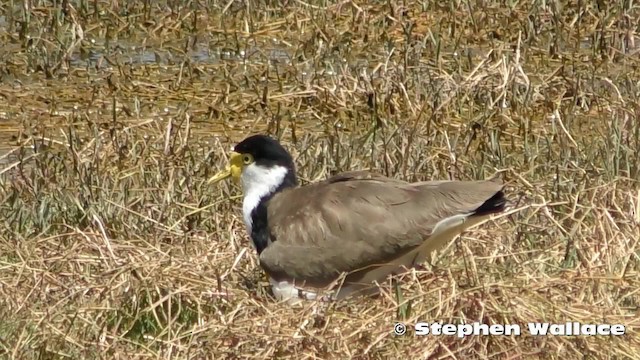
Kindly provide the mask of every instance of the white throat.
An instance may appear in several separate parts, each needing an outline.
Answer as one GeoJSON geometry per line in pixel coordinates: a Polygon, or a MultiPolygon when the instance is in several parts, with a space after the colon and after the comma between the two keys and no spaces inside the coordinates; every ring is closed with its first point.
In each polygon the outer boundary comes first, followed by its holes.
{"type": "Polygon", "coordinates": [[[288,168],[282,166],[268,167],[262,167],[254,163],[244,167],[241,177],[241,182],[244,194],[243,205],[243,214],[245,225],[250,236],[252,230],[253,222],[251,216],[251,212],[259,205],[260,200],[276,190],[283,182],[287,174],[288,168]]]}

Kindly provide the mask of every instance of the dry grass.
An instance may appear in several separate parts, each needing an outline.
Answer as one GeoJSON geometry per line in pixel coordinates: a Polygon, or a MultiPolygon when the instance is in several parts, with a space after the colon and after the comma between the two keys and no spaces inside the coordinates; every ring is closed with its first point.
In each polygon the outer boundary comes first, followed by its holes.
{"type": "Polygon", "coordinates": [[[5,2],[0,5],[0,136],[3,148],[0,197],[0,356],[19,359],[106,358],[130,359],[155,358],[494,358],[605,359],[639,358],[640,185],[639,29],[640,7],[632,2],[487,1],[313,2],[298,1],[43,1],[5,2]],[[229,184],[211,188],[203,182],[225,163],[228,147],[250,133],[266,131],[280,137],[295,155],[303,183],[320,179],[341,170],[370,168],[401,179],[480,179],[502,170],[510,183],[513,211],[463,235],[423,270],[404,276],[401,288],[383,283],[383,297],[290,308],[271,299],[240,219],[238,189],[229,184]],[[535,321],[625,324],[628,332],[622,337],[506,336],[453,337],[392,335],[394,322],[461,322],[522,324],[535,321]]]}

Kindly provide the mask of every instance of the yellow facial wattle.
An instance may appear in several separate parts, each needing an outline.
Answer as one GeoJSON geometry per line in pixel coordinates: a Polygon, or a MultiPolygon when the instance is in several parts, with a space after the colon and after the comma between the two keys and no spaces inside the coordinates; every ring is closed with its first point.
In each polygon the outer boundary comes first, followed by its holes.
{"type": "Polygon", "coordinates": [[[241,176],[243,167],[243,159],[242,154],[235,152],[231,152],[230,157],[230,174],[233,179],[236,183],[239,183],[240,181],[241,176]]]}
{"type": "Polygon", "coordinates": [[[209,179],[207,183],[215,183],[223,180],[230,177],[237,183],[239,183],[241,176],[243,167],[243,163],[242,154],[235,152],[231,152],[230,157],[229,166],[224,170],[218,173],[209,179]]]}

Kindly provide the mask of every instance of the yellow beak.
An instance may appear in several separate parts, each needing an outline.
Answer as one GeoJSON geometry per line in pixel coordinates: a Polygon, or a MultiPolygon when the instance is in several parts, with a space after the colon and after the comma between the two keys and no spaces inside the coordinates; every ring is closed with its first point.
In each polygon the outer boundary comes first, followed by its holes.
{"type": "Polygon", "coordinates": [[[212,177],[208,180],[208,184],[216,183],[230,177],[237,183],[240,181],[243,165],[242,154],[235,152],[231,152],[230,155],[229,166],[224,170],[218,173],[212,177]]]}

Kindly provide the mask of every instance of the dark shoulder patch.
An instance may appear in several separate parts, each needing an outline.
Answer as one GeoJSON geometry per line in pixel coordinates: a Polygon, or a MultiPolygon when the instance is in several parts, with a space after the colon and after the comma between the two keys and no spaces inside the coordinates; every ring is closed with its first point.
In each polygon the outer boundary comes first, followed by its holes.
{"type": "Polygon", "coordinates": [[[350,181],[357,180],[367,180],[374,179],[381,176],[380,175],[366,171],[353,171],[347,172],[337,174],[331,177],[324,182],[329,183],[333,183],[350,181]]]}

